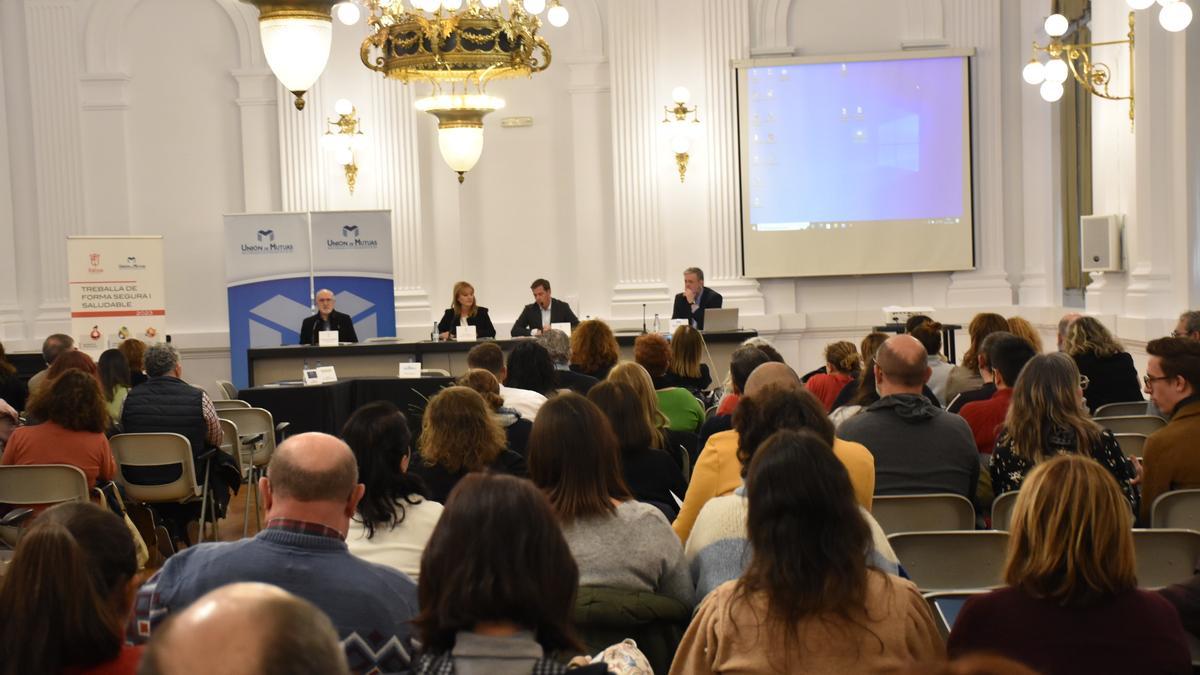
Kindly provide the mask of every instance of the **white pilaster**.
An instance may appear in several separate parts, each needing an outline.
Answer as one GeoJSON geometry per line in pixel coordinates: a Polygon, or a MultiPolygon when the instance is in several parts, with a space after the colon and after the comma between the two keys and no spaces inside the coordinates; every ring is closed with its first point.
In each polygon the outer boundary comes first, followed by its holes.
{"type": "Polygon", "coordinates": [[[267,212],[279,210],[280,199],[275,189],[281,165],[276,160],[279,155],[280,137],[276,112],[278,84],[274,75],[267,69],[256,68],[248,70],[235,70],[231,73],[238,85],[238,97],[236,101],[240,115],[243,178],[245,212],[267,212]]]}
{"type": "MultiPolygon", "coordinates": [[[[12,175],[10,161],[11,153],[8,137],[7,115],[0,115],[0,288],[10,289],[0,297],[0,341],[7,342],[10,352],[16,342],[25,340],[25,326],[19,302],[17,266],[18,256],[15,233],[15,217],[13,199],[12,175]]],[[[0,112],[7,109],[7,100],[3,53],[0,49],[0,112]]]]}
{"type": "Polygon", "coordinates": [[[703,0],[700,4],[704,39],[705,125],[707,160],[707,212],[710,259],[705,281],[724,295],[729,306],[738,306],[744,314],[763,314],[765,307],[758,281],[741,277],[741,214],[736,85],[735,73],[731,62],[749,57],[751,5],[747,0],[703,0]]]}
{"type": "Polygon", "coordinates": [[[1003,59],[1018,57],[1004,52],[1002,38],[1001,0],[945,0],[945,22],[948,41],[954,46],[977,49],[972,61],[973,155],[976,270],[954,273],[947,294],[947,304],[952,307],[997,306],[1012,305],[1013,289],[1008,280],[1004,262],[1003,156],[1005,152],[1003,135],[1002,96],[1003,59]]]}
{"type": "Polygon", "coordinates": [[[129,144],[127,127],[129,76],[124,72],[89,73],[80,77],[80,121],[85,165],[84,182],[86,231],[96,234],[121,234],[130,232],[130,170],[128,152],[129,144]]]}
{"type": "Polygon", "coordinates": [[[376,193],[378,208],[391,210],[393,235],[395,306],[398,325],[426,325],[431,311],[429,295],[424,286],[424,261],[427,255],[421,210],[421,186],[417,131],[417,112],[414,107],[414,87],[373,75],[370,79],[371,107],[377,120],[373,127],[378,157],[379,187],[376,193]]]}
{"type": "Polygon", "coordinates": [[[305,96],[306,104],[303,110],[296,110],[293,103],[294,97],[279,84],[276,85],[276,103],[279,132],[281,195],[281,207],[283,211],[318,211],[327,209],[327,191],[322,163],[324,156],[320,146],[321,138],[327,128],[324,116],[326,108],[319,81],[305,96]]]}
{"type": "Polygon", "coordinates": [[[612,298],[613,315],[618,318],[640,316],[642,303],[667,303],[671,296],[663,278],[663,239],[657,219],[659,196],[657,178],[656,137],[658,122],[655,98],[655,70],[657,31],[656,6],[643,0],[612,0],[609,4],[609,40],[613,77],[612,110],[617,283],[612,298]]]}
{"type": "MultiPolygon", "coordinates": [[[[1020,80],[1021,129],[1021,151],[1017,158],[1023,160],[1021,172],[1023,254],[1022,278],[1018,289],[1019,305],[1024,306],[1058,306],[1062,299],[1062,278],[1060,261],[1062,248],[1062,229],[1058,185],[1061,165],[1058,149],[1058,137],[1054,132],[1058,111],[1054,106],[1042,100],[1037,87],[1026,84],[1020,80]]],[[[1020,45],[1027,45],[1040,37],[1046,8],[1042,3],[1024,0],[1020,8],[1020,45]]]]}
{"type": "Polygon", "coordinates": [[[579,296],[578,311],[581,316],[602,314],[611,301],[608,291],[614,280],[612,272],[612,238],[609,234],[609,225],[612,221],[612,166],[604,158],[613,156],[607,151],[611,145],[611,99],[608,63],[602,53],[596,53],[585,59],[569,62],[570,80],[568,87],[571,102],[572,122],[576,130],[594,130],[594,132],[572,134],[572,146],[577,266],[575,276],[579,296]]]}

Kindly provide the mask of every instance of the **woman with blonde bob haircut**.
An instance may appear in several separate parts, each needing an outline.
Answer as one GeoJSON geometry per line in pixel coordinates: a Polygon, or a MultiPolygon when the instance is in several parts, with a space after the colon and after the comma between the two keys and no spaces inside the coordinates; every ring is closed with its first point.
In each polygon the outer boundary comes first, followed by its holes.
{"type": "Polygon", "coordinates": [[[1131,514],[1114,478],[1094,460],[1076,455],[1066,455],[1045,461],[1029,475],[1015,505],[1004,575],[1008,587],[969,599],[957,617],[948,643],[950,657],[983,650],[1015,659],[1046,675],[1065,673],[1191,673],[1189,650],[1177,612],[1164,598],[1137,588],[1131,514]]]}
{"type": "Polygon", "coordinates": [[[444,389],[430,399],[424,412],[419,447],[422,462],[414,462],[411,470],[425,481],[431,500],[444,503],[450,492],[460,479],[467,474],[488,469],[524,477],[528,472],[524,457],[508,449],[506,435],[492,416],[492,409],[481,395],[473,389],[463,386],[454,386],[444,389]]]}
{"type": "Polygon", "coordinates": [[[1012,398],[1005,422],[998,433],[990,468],[993,489],[996,495],[1021,488],[1026,475],[1036,465],[1061,454],[1074,454],[1092,457],[1103,465],[1118,483],[1130,506],[1137,509],[1138,491],[1134,484],[1135,474],[1114,436],[1089,418],[1082,404],[1084,382],[1070,357],[1060,353],[1036,355],[1027,362],[1014,384],[1012,398]]]}
{"type": "Polygon", "coordinates": [[[680,325],[673,334],[671,340],[671,354],[666,376],[672,379],[673,385],[685,388],[697,393],[706,389],[712,384],[711,374],[707,364],[701,363],[705,347],[704,338],[699,331],[687,325],[680,325]]]}

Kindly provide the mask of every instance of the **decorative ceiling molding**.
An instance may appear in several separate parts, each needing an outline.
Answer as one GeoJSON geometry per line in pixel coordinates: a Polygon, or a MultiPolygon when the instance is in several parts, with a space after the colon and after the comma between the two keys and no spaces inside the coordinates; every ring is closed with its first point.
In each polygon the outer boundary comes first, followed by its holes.
{"type": "Polygon", "coordinates": [[[750,55],[755,56],[768,56],[791,55],[795,53],[795,47],[789,38],[789,16],[794,0],[752,0],[751,9],[750,44],[750,55]]]}

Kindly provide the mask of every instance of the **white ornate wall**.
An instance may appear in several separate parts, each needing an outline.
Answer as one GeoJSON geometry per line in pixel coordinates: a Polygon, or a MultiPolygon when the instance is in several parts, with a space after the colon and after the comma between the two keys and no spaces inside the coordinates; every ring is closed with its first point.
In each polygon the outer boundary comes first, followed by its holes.
{"type": "MultiPolygon", "coordinates": [[[[887,304],[931,305],[945,321],[964,321],[981,308],[1022,314],[1047,327],[1062,313],[1055,114],[1018,76],[1047,8],[1043,0],[566,0],[573,17],[566,29],[545,28],[555,52],[550,70],[527,81],[496,82],[490,91],[508,99],[508,108],[487,118],[484,157],[461,187],[439,157],[433,120],[413,110],[412,100],[426,92],[381,79],[357,63],[363,27],[336,27],[331,64],[299,113],[265,67],[253,8],[238,0],[7,0],[0,3],[0,288],[0,336],[9,350],[34,349],[45,335],[67,327],[64,238],[71,234],[162,233],[166,239],[170,325],[196,382],[207,383],[228,369],[220,216],[225,213],[312,209],[392,208],[395,223],[396,305],[401,334],[420,336],[447,303],[453,281],[469,278],[503,330],[529,299],[528,282],[541,275],[583,313],[639,326],[642,309],[667,314],[685,267],[696,264],[745,316],[743,323],[773,336],[797,366],[810,366],[828,339],[860,336],[887,304]],[[976,48],[973,72],[977,269],[970,272],[756,281],[740,277],[736,99],[730,61],[756,56],[809,55],[941,47],[976,48]],[[354,196],[319,142],[336,98],[355,102],[368,140],[354,196]],[[691,89],[702,120],[685,183],[679,181],[660,113],[678,84],[691,89]],[[500,128],[503,116],[533,116],[532,128],[500,128]]],[[[1093,282],[1087,303],[1135,344],[1158,333],[1200,295],[1200,252],[1196,252],[1197,139],[1199,29],[1169,36],[1146,14],[1139,17],[1138,126],[1130,132],[1121,106],[1095,105],[1097,210],[1127,213],[1130,271],[1093,282]]],[[[1097,37],[1120,30],[1124,9],[1096,10],[1097,37]]]]}

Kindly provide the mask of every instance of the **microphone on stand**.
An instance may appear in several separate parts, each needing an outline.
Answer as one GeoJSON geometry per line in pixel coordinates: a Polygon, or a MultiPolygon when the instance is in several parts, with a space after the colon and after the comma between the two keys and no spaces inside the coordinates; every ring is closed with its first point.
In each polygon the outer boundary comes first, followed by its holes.
{"type": "Polygon", "coordinates": [[[646,303],[642,303],[643,322],[642,329],[642,334],[647,334],[646,317],[646,303]]]}

